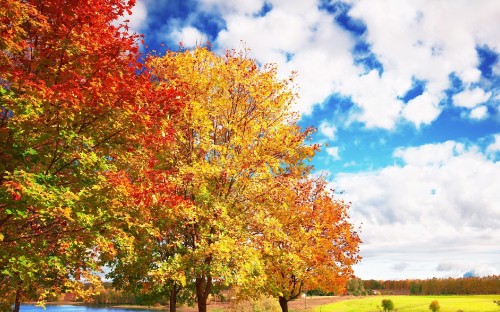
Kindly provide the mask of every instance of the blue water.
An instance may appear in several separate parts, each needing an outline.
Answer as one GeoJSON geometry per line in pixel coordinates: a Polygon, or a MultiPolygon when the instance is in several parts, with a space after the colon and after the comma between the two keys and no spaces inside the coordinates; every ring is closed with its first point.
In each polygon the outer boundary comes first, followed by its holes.
{"type": "Polygon", "coordinates": [[[146,311],[150,312],[150,310],[128,309],[115,308],[103,307],[94,307],[78,305],[46,305],[46,310],[43,310],[43,308],[32,305],[21,305],[20,311],[23,312],[132,312],[130,311],[137,312],[142,312],[146,311]]]}

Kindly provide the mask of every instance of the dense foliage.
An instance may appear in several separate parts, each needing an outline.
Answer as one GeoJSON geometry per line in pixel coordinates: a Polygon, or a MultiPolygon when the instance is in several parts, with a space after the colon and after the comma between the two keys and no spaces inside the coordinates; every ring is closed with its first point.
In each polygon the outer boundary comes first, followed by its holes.
{"type": "Polygon", "coordinates": [[[365,290],[363,281],[359,278],[355,278],[351,279],[347,282],[346,287],[348,294],[356,296],[363,296],[368,294],[369,293],[365,290]]]}
{"type": "Polygon", "coordinates": [[[394,304],[392,300],[390,299],[383,299],[381,305],[382,309],[384,312],[393,311],[394,309],[394,304]]]}

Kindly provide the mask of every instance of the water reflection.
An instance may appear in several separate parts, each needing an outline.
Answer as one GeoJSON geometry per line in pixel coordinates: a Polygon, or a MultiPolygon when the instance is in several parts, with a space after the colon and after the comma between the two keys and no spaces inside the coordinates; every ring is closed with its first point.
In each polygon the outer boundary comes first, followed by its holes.
{"type": "Polygon", "coordinates": [[[129,309],[116,308],[104,307],[100,307],[77,305],[46,305],[46,310],[44,311],[43,308],[32,305],[22,305],[20,311],[22,312],[142,312],[146,311],[150,312],[149,310],[129,309]]]}

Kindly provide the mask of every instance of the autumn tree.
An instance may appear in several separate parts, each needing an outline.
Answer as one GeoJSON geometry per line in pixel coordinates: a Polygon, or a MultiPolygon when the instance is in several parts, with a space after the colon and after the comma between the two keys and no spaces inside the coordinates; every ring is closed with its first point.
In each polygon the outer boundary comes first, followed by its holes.
{"type": "Polygon", "coordinates": [[[312,178],[302,175],[297,176],[292,173],[276,180],[273,192],[268,193],[274,206],[268,205],[267,215],[255,238],[256,244],[261,252],[264,261],[265,273],[268,278],[265,289],[268,294],[277,297],[283,312],[288,311],[288,301],[295,299],[308,290],[320,289],[326,292],[344,293],[346,283],[353,275],[352,265],[359,261],[358,248],[360,240],[348,218],[348,205],[340,200],[335,200],[327,187],[327,183],[321,178],[312,178]]]}
{"type": "Polygon", "coordinates": [[[307,136],[296,124],[297,116],[289,110],[295,98],[290,80],[278,80],[275,66],[270,65],[260,67],[243,52],[228,51],[225,56],[218,56],[205,48],[198,48],[192,51],[171,52],[149,63],[158,82],[166,88],[182,89],[187,99],[178,119],[173,120],[174,140],[172,146],[164,149],[162,167],[171,171],[169,182],[175,186],[175,193],[187,203],[179,208],[170,207],[170,213],[177,223],[169,226],[171,234],[161,239],[162,244],[178,246],[177,250],[162,261],[165,272],[164,277],[178,282],[179,277],[168,271],[169,263],[173,262],[184,269],[187,280],[192,280],[199,311],[205,312],[208,296],[224,285],[241,285],[255,280],[263,271],[259,253],[251,243],[252,232],[248,225],[261,222],[261,211],[264,206],[261,200],[276,176],[280,175],[291,165],[302,162],[313,155],[314,148],[305,144],[307,136]]]}
{"type": "Polygon", "coordinates": [[[433,300],[430,304],[429,306],[429,310],[433,311],[431,312],[436,312],[440,310],[440,305],[438,301],[437,300],[433,300]]]}
{"type": "MultiPolygon", "coordinates": [[[[122,213],[109,208],[115,207],[108,193],[111,189],[107,178],[127,161],[127,153],[135,151],[137,146],[136,134],[147,131],[150,107],[147,103],[157,97],[150,89],[150,78],[139,74],[137,35],[128,34],[126,25],[113,26],[119,16],[130,10],[135,1],[115,0],[43,0],[0,0],[0,188],[0,300],[8,310],[13,302],[17,312],[21,301],[27,299],[42,300],[54,292],[71,290],[81,296],[86,296],[81,281],[99,283],[99,278],[94,274],[100,270],[99,256],[115,253],[113,242],[127,237],[126,231],[118,229],[112,222],[130,219],[130,212],[122,213]]],[[[164,106],[170,105],[168,100],[161,100],[164,106]]]]}

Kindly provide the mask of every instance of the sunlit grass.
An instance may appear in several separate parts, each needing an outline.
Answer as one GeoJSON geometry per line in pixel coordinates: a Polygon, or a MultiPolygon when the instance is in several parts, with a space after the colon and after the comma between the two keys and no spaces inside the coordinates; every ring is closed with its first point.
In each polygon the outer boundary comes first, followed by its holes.
{"type": "Polygon", "coordinates": [[[416,312],[429,311],[429,305],[433,300],[437,300],[441,306],[440,312],[456,312],[461,309],[465,312],[499,312],[500,308],[492,301],[500,299],[500,295],[477,295],[473,296],[375,296],[338,302],[315,308],[315,312],[379,312],[382,299],[391,299],[394,303],[395,308],[399,312],[416,312]]]}

